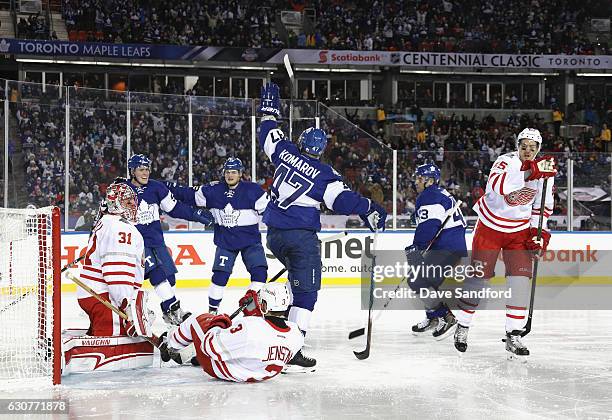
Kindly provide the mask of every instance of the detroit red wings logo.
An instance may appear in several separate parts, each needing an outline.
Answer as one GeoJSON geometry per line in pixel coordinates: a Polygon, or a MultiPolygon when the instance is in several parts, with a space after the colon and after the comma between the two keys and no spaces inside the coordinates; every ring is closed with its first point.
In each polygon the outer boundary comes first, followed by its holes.
{"type": "Polygon", "coordinates": [[[538,191],[527,187],[524,187],[519,190],[513,192],[504,196],[504,200],[509,206],[513,206],[526,205],[532,203],[533,200],[537,192],[538,191]]]}

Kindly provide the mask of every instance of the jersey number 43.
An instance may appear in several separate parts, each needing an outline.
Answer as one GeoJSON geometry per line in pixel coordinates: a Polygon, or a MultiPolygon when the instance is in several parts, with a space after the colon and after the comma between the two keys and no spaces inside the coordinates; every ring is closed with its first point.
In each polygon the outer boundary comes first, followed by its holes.
{"type": "Polygon", "coordinates": [[[281,209],[286,209],[297,202],[311,190],[314,184],[313,182],[284,164],[280,164],[275,171],[273,182],[270,188],[272,201],[281,209]]]}

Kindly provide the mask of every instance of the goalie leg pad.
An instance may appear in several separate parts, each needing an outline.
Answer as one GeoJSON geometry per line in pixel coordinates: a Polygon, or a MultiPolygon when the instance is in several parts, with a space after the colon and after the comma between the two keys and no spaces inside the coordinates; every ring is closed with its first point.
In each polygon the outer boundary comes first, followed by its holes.
{"type": "Polygon", "coordinates": [[[130,324],[127,330],[128,334],[132,336],[138,335],[139,336],[150,337],[152,334],[152,325],[155,319],[155,315],[153,311],[150,311],[147,304],[148,302],[148,293],[140,289],[130,303],[126,311],[128,315],[130,324]],[[133,331],[129,330],[133,327],[133,331]]]}
{"type": "MultiPolygon", "coordinates": [[[[117,314],[116,314],[93,297],[84,298],[78,299],[79,306],[87,313],[90,321],[90,326],[88,330],[88,335],[95,336],[126,335],[126,331],[123,323],[117,314]]],[[[99,295],[105,300],[110,301],[108,291],[99,295]]]]}
{"type": "Polygon", "coordinates": [[[83,330],[68,330],[62,332],[62,346],[64,357],[64,366],[62,374],[91,372],[96,371],[119,371],[127,369],[150,367],[153,363],[154,349],[153,345],[141,337],[111,336],[101,336],[95,337],[84,335],[73,335],[77,333],[83,334],[83,330]]]}

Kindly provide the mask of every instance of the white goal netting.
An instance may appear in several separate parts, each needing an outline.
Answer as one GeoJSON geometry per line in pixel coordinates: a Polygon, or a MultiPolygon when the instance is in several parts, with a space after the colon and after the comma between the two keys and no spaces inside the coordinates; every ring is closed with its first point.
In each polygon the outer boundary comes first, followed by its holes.
{"type": "MultiPolygon", "coordinates": [[[[60,288],[59,278],[55,278],[56,282],[54,288],[54,244],[59,248],[59,212],[57,208],[49,207],[38,209],[10,209],[0,208],[0,381],[25,378],[52,377],[56,380],[54,368],[58,360],[54,355],[54,331],[55,318],[59,319],[59,310],[54,312],[54,296],[58,307],[60,288]]],[[[59,249],[55,249],[57,256],[59,249]]]]}

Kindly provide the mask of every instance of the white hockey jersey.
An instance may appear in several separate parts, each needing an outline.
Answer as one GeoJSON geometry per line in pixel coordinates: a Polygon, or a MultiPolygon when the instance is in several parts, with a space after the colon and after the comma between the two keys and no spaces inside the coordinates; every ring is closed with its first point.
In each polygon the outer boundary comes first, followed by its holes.
{"type": "MultiPolygon", "coordinates": [[[[108,292],[111,302],[115,306],[119,307],[125,297],[129,302],[141,287],[144,279],[143,257],[144,247],[144,242],[141,234],[133,224],[117,215],[104,215],[95,226],[89,241],[83,265],[80,272],[80,280],[99,294],[108,292]]],[[[78,286],[77,291],[77,298],[81,299],[90,297],[89,293],[78,286]]]]}
{"type": "Polygon", "coordinates": [[[266,380],[276,376],[301,348],[304,342],[304,338],[297,325],[291,321],[286,321],[287,328],[282,328],[261,317],[253,316],[248,316],[241,319],[226,330],[215,326],[204,335],[197,322],[191,325],[196,333],[193,338],[198,358],[202,362],[202,368],[212,377],[235,382],[253,382],[266,380]]]}
{"type": "MultiPolygon", "coordinates": [[[[519,158],[518,152],[511,152],[498,157],[491,169],[485,193],[476,203],[473,208],[478,215],[478,221],[496,231],[509,233],[516,232],[532,227],[537,227],[540,213],[542,192],[544,179],[529,181],[524,180],[525,173],[520,170],[522,164],[519,158]]],[[[553,192],[554,178],[549,178],[546,192],[543,228],[547,230],[547,221],[553,210],[553,192]]]]}

